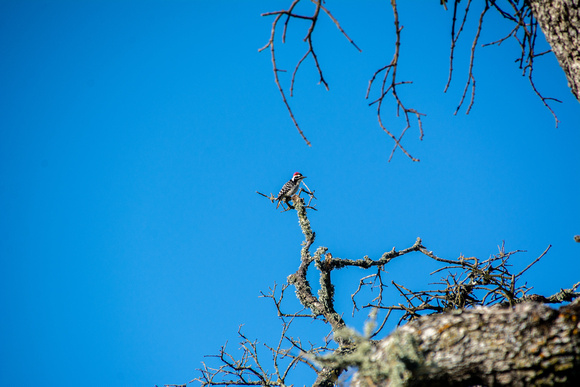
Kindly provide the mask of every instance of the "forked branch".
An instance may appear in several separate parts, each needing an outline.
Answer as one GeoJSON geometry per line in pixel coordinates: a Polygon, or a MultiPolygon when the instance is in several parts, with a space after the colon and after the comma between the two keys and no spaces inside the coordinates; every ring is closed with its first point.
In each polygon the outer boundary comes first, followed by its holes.
{"type": "Polygon", "coordinates": [[[397,87],[406,84],[411,84],[411,81],[399,81],[397,78],[397,70],[399,62],[401,39],[401,32],[403,28],[399,23],[398,8],[395,0],[391,0],[391,5],[393,10],[396,42],[395,40],[395,53],[390,63],[376,71],[369,82],[365,98],[368,99],[372,88],[380,74],[383,76],[379,96],[368,105],[376,104],[377,119],[381,129],[391,137],[395,143],[388,160],[391,160],[396,149],[400,148],[407,157],[414,161],[420,161],[410,154],[401,143],[403,137],[411,126],[410,115],[414,115],[418,125],[419,133],[419,139],[422,140],[424,134],[422,125],[421,116],[426,116],[415,109],[406,107],[403,103],[397,91],[397,87]],[[399,116],[399,112],[402,111],[405,118],[406,125],[399,135],[395,136],[393,132],[387,128],[383,122],[382,115],[383,102],[390,93],[396,101],[397,116],[399,116]]]}
{"type": "Polygon", "coordinates": [[[294,125],[307,145],[311,146],[310,142],[306,137],[296,119],[287,99],[285,90],[280,80],[279,72],[286,72],[279,68],[276,61],[276,42],[275,35],[281,20],[284,19],[282,37],[282,43],[285,43],[287,30],[291,20],[305,20],[310,23],[303,41],[307,44],[308,47],[305,53],[297,63],[292,73],[290,84],[290,96],[293,96],[294,84],[297,72],[305,60],[309,57],[313,58],[314,64],[319,76],[319,84],[323,84],[327,91],[329,86],[325,78],[314,47],[313,38],[313,34],[316,27],[321,10],[328,16],[344,36],[356,49],[360,51],[360,49],[346,33],[337,20],[323,4],[323,0],[311,0],[315,7],[312,15],[304,15],[293,12],[301,0],[294,0],[288,9],[278,11],[263,13],[262,16],[275,16],[272,26],[269,40],[266,45],[259,50],[260,52],[270,47],[272,65],[276,84],[294,125]]]}

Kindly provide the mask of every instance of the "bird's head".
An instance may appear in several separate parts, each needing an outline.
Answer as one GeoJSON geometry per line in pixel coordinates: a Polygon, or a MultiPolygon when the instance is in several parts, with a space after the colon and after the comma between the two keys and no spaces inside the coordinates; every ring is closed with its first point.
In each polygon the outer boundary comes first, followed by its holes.
{"type": "Polygon", "coordinates": [[[293,175],[292,180],[295,181],[300,181],[306,178],[306,176],[304,176],[299,172],[295,172],[293,175]]]}

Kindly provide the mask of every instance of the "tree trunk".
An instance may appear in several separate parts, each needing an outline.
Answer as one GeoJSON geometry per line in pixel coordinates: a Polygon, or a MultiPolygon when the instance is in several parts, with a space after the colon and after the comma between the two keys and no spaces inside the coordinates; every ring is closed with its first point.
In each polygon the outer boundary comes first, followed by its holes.
{"type": "Polygon", "coordinates": [[[577,0],[530,0],[531,7],[535,18],[537,19],[545,36],[567,77],[569,86],[576,99],[580,101],[580,2],[577,0]]]}
{"type": "Polygon", "coordinates": [[[577,301],[556,311],[542,304],[529,302],[518,305],[514,308],[479,308],[422,317],[401,327],[388,337],[377,344],[365,364],[359,364],[359,369],[353,378],[352,386],[470,386],[476,385],[497,386],[507,385],[514,386],[555,385],[580,386],[580,302],[577,301]]]}

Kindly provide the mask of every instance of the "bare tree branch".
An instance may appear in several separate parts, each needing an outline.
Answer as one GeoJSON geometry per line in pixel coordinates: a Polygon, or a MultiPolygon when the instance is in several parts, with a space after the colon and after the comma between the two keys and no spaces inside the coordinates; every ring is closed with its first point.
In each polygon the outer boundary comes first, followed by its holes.
{"type": "MultiPolygon", "coordinates": [[[[553,97],[545,97],[536,86],[533,76],[534,72],[534,59],[544,55],[551,50],[536,53],[536,40],[538,32],[538,22],[535,15],[539,14],[545,22],[543,27],[551,33],[549,37],[550,44],[565,48],[562,52],[574,51],[578,45],[577,35],[580,28],[572,26],[572,30],[565,33],[570,39],[562,39],[550,29],[549,23],[555,24],[567,14],[575,11],[567,11],[567,5],[571,0],[550,0],[549,4],[558,3],[555,7],[563,16],[556,17],[557,21],[551,20],[550,12],[545,11],[545,2],[535,1],[505,0],[501,2],[493,0],[484,0],[469,54],[469,64],[467,70],[467,79],[457,107],[454,112],[455,116],[466,102],[468,93],[470,95],[465,114],[470,113],[475,101],[476,79],[474,71],[475,61],[475,52],[482,32],[484,16],[492,9],[514,26],[504,37],[482,46],[499,45],[508,40],[516,41],[520,49],[519,56],[516,60],[523,73],[528,78],[531,88],[554,118],[557,128],[560,121],[549,102],[561,102],[553,97]]],[[[394,18],[395,52],[390,63],[376,70],[369,81],[365,98],[369,99],[373,86],[380,84],[379,95],[368,104],[376,106],[377,120],[380,128],[395,142],[388,160],[392,160],[397,147],[412,161],[420,161],[412,156],[402,143],[403,138],[412,125],[412,117],[417,123],[420,141],[424,135],[422,118],[425,114],[405,104],[398,91],[402,85],[412,84],[412,81],[402,81],[397,78],[400,51],[402,26],[399,19],[399,13],[396,0],[390,0],[394,18]],[[396,116],[404,115],[406,125],[398,134],[385,123],[384,104],[386,96],[393,96],[396,108],[396,116]]],[[[282,34],[282,43],[285,43],[287,31],[291,21],[303,20],[309,22],[303,41],[307,44],[307,49],[295,65],[291,75],[289,89],[290,97],[294,96],[294,86],[298,71],[306,60],[311,57],[319,77],[319,81],[328,91],[329,85],[324,75],[314,44],[313,36],[321,14],[325,14],[335,25],[340,32],[357,50],[362,51],[346,33],[338,21],[324,4],[323,0],[309,0],[315,5],[310,15],[298,14],[295,10],[301,0],[293,0],[287,10],[263,13],[262,16],[274,16],[269,41],[260,51],[270,48],[275,82],[294,125],[307,145],[311,145],[301,128],[289,103],[279,73],[284,71],[276,64],[276,30],[283,19],[282,34]]],[[[451,24],[451,38],[449,62],[449,73],[444,92],[448,92],[453,76],[457,44],[466,28],[472,5],[472,0],[467,1],[464,6],[460,6],[460,0],[454,0],[451,24]]],[[[580,62],[580,56],[559,54],[558,59],[568,78],[570,86],[577,98],[580,73],[577,69],[580,62]]],[[[442,0],[441,3],[447,11],[447,0],[442,0]]],[[[562,30],[562,26],[557,26],[556,31],[562,30]]]]}
{"type": "Polygon", "coordinates": [[[390,155],[388,160],[391,160],[397,147],[401,149],[405,155],[413,161],[420,161],[415,158],[402,146],[401,141],[406,132],[411,126],[409,114],[415,115],[419,129],[419,139],[422,140],[423,136],[423,131],[421,117],[426,115],[412,108],[405,107],[397,92],[397,86],[413,83],[409,81],[398,82],[396,76],[398,65],[401,40],[401,34],[402,28],[399,24],[399,18],[396,0],[391,0],[391,5],[393,10],[396,40],[395,45],[395,52],[390,64],[381,68],[374,73],[367,88],[366,99],[368,99],[373,85],[378,75],[383,73],[383,78],[379,97],[368,105],[377,104],[377,117],[379,125],[383,131],[389,135],[394,141],[395,145],[390,155]],[[398,138],[389,130],[385,127],[381,116],[384,99],[390,93],[394,97],[397,107],[397,116],[399,116],[399,109],[403,111],[406,123],[406,127],[402,131],[398,138]],[[390,75],[390,84],[386,86],[390,75]]]}
{"type": "Polygon", "coordinates": [[[313,33],[317,25],[319,15],[321,10],[330,18],[339,30],[345,37],[357,50],[362,51],[346,33],[336,18],[322,4],[323,0],[310,0],[316,6],[311,16],[294,13],[295,8],[301,0],[294,0],[288,9],[278,11],[263,13],[262,16],[275,16],[272,26],[269,40],[267,44],[259,50],[260,52],[269,47],[270,49],[275,81],[283,101],[296,128],[301,136],[309,147],[311,144],[304,134],[296,119],[288,101],[280,80],[278,73],[286,71],[279,69],[276,63],[275,42],[275,34],[279,22],[282,16],[285,16],[283,29],[282,44],[286,39],[286,34],[290,20],[295,19],[307,20],[311,23],[303,40],[307,43],[308,49],[302,57],[297,63],[292,74],[290,84],[290,96],[293,96],[295,78],[298,71],[304,61],[310,56],[313,58],[314,64],[319,76],[319,85],[321,82],[328,91],[330,87],[325,79],[314,47],[313,38],[313,33]]]}
{"type": "MultiPolygon", "coordinates": [[[[297,271],[286,278],[288,282],[279,288],[276,284],[266,293],[262,292],[261,297],[272,300],[283,326],[276,345],[260,344],[239,331],[241,353],[237,356],[228,351],[227,342],[213,358],[220,364],[215,368],[204,364],[199,371],[201,376],[193,380],[200,382],[202,386],[253,386],[257,385],[286,386],[294,368],[300,366],[312,371],[316,376],[313,387],[333,387],[338,378],[348,367],[355,366],[365,375],[369,360],[378,342],[372,341],[383,329],[394,311],[399,317],[398,324],[426,324],[441,332],[451,330],[456,335],[464,334],[440,321],[455,321],[456,316],[465,316],[466,320],[485,312],[504,317],[511,313],[519,313],[517,307],[530,301],[546,304],[576,301],[580,296],[580,282],[546,297],[538,294],[531,294],[531,287],[521,281],[522,276],[548,253],[550,246],[520,271],[512,273],[510,258],[525,251],[519,250],[507,251],[503,242],[498,248],[498,252],[486,259],[462,256],[452,259],[439,257],[424,246],[418,237],[412,246],[399,250],[393,248],[374,261],[366,255],[361,259],[335,258],[325,246],[313,248],[316,237],[308,218],[305,200],[298,195],[293,195],[292,200],[304,238],[300,252],[300,261],[297,271]],[[383,279],[385,267],[393,260],[412,253],[419,254],[440,264],[430,275],[448,274],[424,290],[414,290],[394,281],[389,282],[405,302],[392,305],[386,304],[385,291],[387,286],[383,279]],[[353,304],[353,313],[359,309],[356,299],[362,296],[372,298],[361,307],[370,310],[370,321],[366,324],[364,337],[359,336],[349,329],[335,305],[332,271],[355,267],[365,270],[376,269],[375,273],[363,275],[351,297],[353,304]],[[329,326],[333,338],[327,337],[322,345],[308,344],[300,337],[290,336],[290,328],[295,320],[309,318],[329,326]],[[303,309],[294,313],[284,313],[282,306],[286,290],[292,286],[303,309]],[[315,295],[308,278],[312,276],[311,268],[318,275],[320,288],[315,295]],[[385,313],[379,326],[375,323],[378,312],[385,313]],[[364,289],[378,290],[378,295],[368,296],[364,289]],[[431,314],[443,316],[425,320],[431,314]],[[487,312],[487,310],[505,310],[505,312],[487,312]],[[264,348],[269,356],[263,357],[264,348]]],[[[415,344],[408,342],[402,349],[397,331],[384,341],[394,352],[394,359],[411,356],[420,368],[427,356],[438,356],[432,352],[421,352],[415,344]]],[[[376,375],[394,381],[390,365],[376,375]]],[[[502,326],[492,327],[487,323],[485,329],[491,332],[501,331],[502,326]]],[[[446,375],[434,373],[431,377],[435,382],[446,375]]],[[[474,376],[483,378],[482,374],[472,370],[474,376]]],[[[550,325],[550,329],[560,329],[560,325],[550,325]]],[[[414,371],[408,370],[403,373],[412,375],[414,371]]],[[[429,332],[429,337],[439,336],[429,332]]]]}

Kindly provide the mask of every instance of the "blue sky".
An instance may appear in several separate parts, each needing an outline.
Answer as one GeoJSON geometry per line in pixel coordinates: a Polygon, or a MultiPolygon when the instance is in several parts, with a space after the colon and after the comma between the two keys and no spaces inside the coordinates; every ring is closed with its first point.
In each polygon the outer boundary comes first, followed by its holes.
{"type": "MultiPolygon", "coordinates": [[[[372,72],[390,61],[393,52],[392,17],[387,2],[326,4],[363,51],[359,53],[323,18],[314,40],[331,92],[320,86],[310,59],[299,72],[291,105],[313,147],[307,147],[293,127],[274,84],[269,52],[257,53],[269,38],[271,19],[260,17],[260,13],[285,8],[287,2],[115,1],[1,1],[0,6],[0,206],[1,365],[0,385],[39,386],[148,386],[186,382],[195,377],[205,355],[216,353],[227,340],[235,350],[240,323],[248,337],[275,343],[281,329],[272,304],[258,295],[297,270],[301,238],[294,213],[280,213],[254,191],[275,192],[297,170],[306,175],[309,188],[316,189],[318,212],[310,214],[318,242],[340,258],[378,257],[393,247],[406,248],[421,236],[426,247],[443,257],[476,256],[487,259],[505,239],[506,248],[529,251],[514,257],[514,266],[523,268],[551,243],[552,251],[527,273],[528,283],[545,296],[578,282],[580,245],[573,242],[573,235],[580,233],[578,199],[580,184],[575,172],[580,165],[580,106],[567,87],[565,78],[552,54],[538,59],[535,72],[539,90],[564,102],[553,106],[561,122],[558,128],[513,61],[518,56],[513,43],[479,49],[474,71],[477,79],[476,101],[471,113],[453,115],[463,89],[469,56],[457,53],[454,80],[448,94],[442,94],[447,79],[450,17],[436,2],[409,1],[399,7],[403,37],[400,79],[415,81],[399,91],[407,104],[428,115],[424,119],[425,138],[419,142],[415,125],[404,139],[407,149],[422,162],[414,164],[399,151],[386,163],[393,144],[377,125],[375,111],[363,98],[372,72]]],[[[434,281],[426,276],[434,264],[416,254],[391,263],[388,278],[412,287],[434,281]]],[[[351,319],[350,296],[364,272],[354,270],[336,273],[337,305],[351,326],[361,330],[366,311],[351,319]]],[[[304,51],[305,24],[297,23],[291,27],[286,46],[279,45],[279,67],[291,70],[304,51]]],[[[490,15],[481,43],[502,38],[511,27],[490,15]]],[[[386,105],[384,120],[396,132],[405,127],[392,105],[386,105]]],[[[318,341],[327,329],[305,325],[305,337],[318,341]]],[[[457,49],[470,48],[473,30],[469,30],[457,49]]],[[[394,289],[388,288],[394,303],[400,301],[394,289]]],[[[312,382],[300,375],[298,385],[312,382]]],[[[286,85],[290,74],[280,74],[286,85]]]]}

